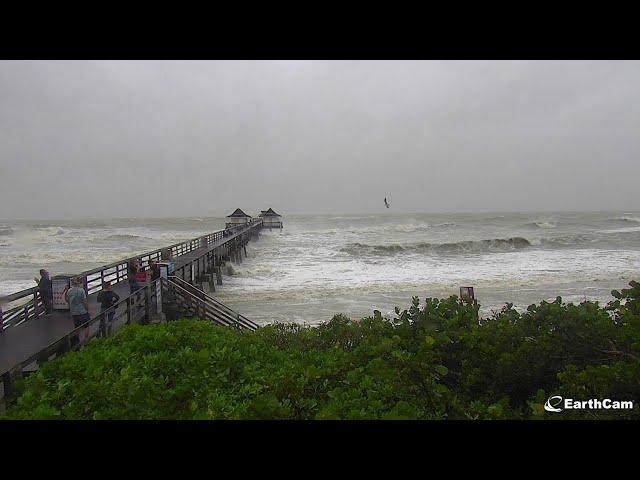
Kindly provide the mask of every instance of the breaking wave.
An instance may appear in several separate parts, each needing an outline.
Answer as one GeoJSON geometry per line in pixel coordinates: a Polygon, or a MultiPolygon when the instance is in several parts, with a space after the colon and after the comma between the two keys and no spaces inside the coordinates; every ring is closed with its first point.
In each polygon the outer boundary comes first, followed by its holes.
{"type": "Polygon", "coordinates": [[[59,236],[68,233],[68,231],[60,226],[50,225],[40,225],[36,226],[33,226],[34,230],[35,230],[49,236],[59,236]]]}
{"type": "Polygon", "coordinates": [[[247,268],[241,266],[235,265],[233,268],[233,275],[237,277],[254,278],[258,277],[271,278],[279,271],[267,267],[247,268]]]}
{"type": "Polygon", "coordinates": [[[622,216],[624,217],[617,217],[610,220],[620,222],[635,223],[640,223],[640,218],[636,217],[622,216]]]}
{"type": "Polygon", "coordinates": [[[400,225],[390,226],[384,227],[385,230],[389,230],[399,232],[409,233],[424,230],[431,228],[430,224],[398,224],[400,225]]]}
{"type": "MultiPolygon", "coordinates": [[[[0,268],[9,267],[29,267],[31,266],[41,268],[46,267],[50,267],[55,264],[59,268],[61,264],[67,265],[68,270],[67,273],[78,271],[76,265],[80,265],[84,269],[92,268],[126,258],[134,253],[126,250],[107,252],[103,251],[78,249],[77,251],[62,250],[58,251],[39,251],[35,250],[26,252],[8,252],[0,257],[0,268]]],[[[60,273],[59,269],[56,273],[60,273]]]]}
{"type": "Polygon", "coordinates": [[[340,251],[356,256],[365,255],[392,255],[404,252],[431,253],[477,253],[498,251],[510,251],[529,247],[532,245],[530,241],[522,237],[512,237],[504,239],[499,238],[484,240],[474,240],[436,244],[421,242],[410,244],[372,245],[357,243],[352,243],[340,249],[340,251]]]}
{"type": "Polygon", "coordinates": [[[106,240],[141,240],[139,239],[146,240],[151,240],[151,238],[143,236],[131,234],[112,234],[105,237],[106,240]]]}
{"type": "Polygon", "coordinates": [[[554,222],[540,221],[538,222],[531,222],[526,224],[529,226],[544,229],[552,229],[557,227],[557,224],[554,222]]]}
{"type": "MultiPolygon", "coordinates": [[[[340,227],[318,230],[307,230],[299,233],[303,235],[312,235],[312,236],[325,234],[334,235],[342,235],[345,233],[360,234],[393,233],[410,233],[426,231],[434,227],[451,226],[457,225],[454,223],[450,222],[432,226],[427,223],[414,224],[416,223],[381,225],[369,225],[360,227],[352,225],[348,227],[340,228],[340,227]]],[[[282,234],[287,235],[284,231],[282,234]]]]}
{"type": "Polygon", "coordinates": [[[592,235],[582,234],[569,234],[565,235],[561,235],[547,238],[542,238],[538,240],[532,241],[532,245],[543,245],[559,247],[569,246],[574,247],[578,245],[596,242],[598,239],[592,235]]]}
{"type": "Polygon", "coordinates": [[[635,226],[637,227],[630,227],[614,229],[602,230],[598,231],[598,233],[610,234],[625,233],[632,233],[640,231],[640,226],[635,226]]]}

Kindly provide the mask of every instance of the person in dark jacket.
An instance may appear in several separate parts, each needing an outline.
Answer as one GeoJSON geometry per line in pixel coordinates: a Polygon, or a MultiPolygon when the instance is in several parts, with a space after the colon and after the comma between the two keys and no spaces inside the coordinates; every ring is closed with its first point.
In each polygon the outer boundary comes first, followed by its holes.
{"type": "Polygon", "coordinates": [[[39,271],[41,277],[40,279],[34,278],[39,287],[40,293],[45,309],[45,314],[48,315],[52,314],[53,308],[53,299],[52,282],[49,276],[49,274],[44,268],[39,271]]]}
{"type": "Polygon", "coordinates": [[[134,261],[130,261],[128,265],[128,282],[130,289],[130,294],[137,292],[140,288],[140,287],[136,279],[136,273],[138,273],[139,267],[138,263],[134,261]]]}
{"type": "Polygon", "coordinates": [[[149,268],[151,272],[151,280],[154,281],[160,278],[160,268],[156,261],[151,260],[149,263],[149,268]]]}
{"type": "Polygon", "coordinates": [[[113,320],[116,312],[114,307],[112,308],[120,299],[119,295],[112,290],[110,282],[103,282],[102,290],[97,294],[97,300],[101,305],[101,311],[102,317],[100,321],[100,331],[102,336],[106,336],[107,332],[110,336],[113,328],[113,320]],[[108,327],[106,324],[105,320],[108,320],[108,327]]]}

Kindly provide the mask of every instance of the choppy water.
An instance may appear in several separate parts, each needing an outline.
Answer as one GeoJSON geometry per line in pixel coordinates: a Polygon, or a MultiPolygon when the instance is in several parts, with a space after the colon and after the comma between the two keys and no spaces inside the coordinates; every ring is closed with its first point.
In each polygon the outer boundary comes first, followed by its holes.
{"type": "MultiPolygon", "coordinates": [[[[235,275],[224,278],[224,285],[215,293],[219,299],[258,322],[295,321],[313,324],[328,320],[334,313],[345,313],[354,317],[370,314],[374,308],[391,315],[395,306],[407,307],[412,296],[446,296],[457,293],[459,285],[473,285],[485,313],[510,301],[521,307],[560,295],[571,301],[592,300],[609,301],[611,288],[624,288],[630,280],[640,278],[640,212],[605,213],[483,214],[449,214],[284,216],[285,230],[265,231],[259,240],[248,245],[249,258],[234,268],[235,275]]],[[[54,273],[74,273],[216,230],[224,226],[223,218],[193,218],[189,219],[137,219],[61,222],[0,222],[0,295],[35,285],[32,277],[44,266],[54,273]]]]}
{"type": "Polygon", "coordinates": [[[134,255],[153,250],[224,228],[225,218],[146,219],[130,219],[59,221],[0,221],[0,295],[35,286],[33,278],[41,268],[45,268],[53,274],[68,273],[78,273],[134,255]]]}

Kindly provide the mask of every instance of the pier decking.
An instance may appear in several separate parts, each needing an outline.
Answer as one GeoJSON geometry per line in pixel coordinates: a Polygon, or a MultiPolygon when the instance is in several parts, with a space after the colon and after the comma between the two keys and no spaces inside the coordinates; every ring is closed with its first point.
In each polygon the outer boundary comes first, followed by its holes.
{"type": "MultiPolygon", "coordinates": [[[[210,318],[217,323],[231,325],[240,328],[256,328],[255,324],[224,306],[197,288],[208,281],[211,289],[215,289],[214,283],[222,284],[220,268],[226,258],[241,263],[243,250],[246,257],[246,245],[251,238],[257,235],[262,226],[262,219],[211,234],[78,274],[86,279],[90,318],[89,337],[99,335],[100,306],[97,301],[97,295],[104,281],[110,281],[114,292],[121,296],[116,308],[116,323],[123,324],[144,320],[148,322],[151,316],[162,311],[162,305],[169,298],[176,298],[183,311],[201,313],[203,318],[210,318]],[[151,261],[159,261],[169,258],[174,262],[175,268],[171,278],[154,281],[137,293],[130,294],[127,273],[128,261],[136,260],[146,269],[151,261]]],[[[51,315],[45,315],[38,288],[36,287],[5,297],[6,302],[21,301],[25,302],[4,312],[5,331],[0,335],[0,375],[3,379],[5,396],[10,388],[13,378],[21,375],[24,367],[47,360],[54,351],[62,352],[73,348],[70,338],[81,330],[76,329],[69,310],[54,310],[51,315]]]]}

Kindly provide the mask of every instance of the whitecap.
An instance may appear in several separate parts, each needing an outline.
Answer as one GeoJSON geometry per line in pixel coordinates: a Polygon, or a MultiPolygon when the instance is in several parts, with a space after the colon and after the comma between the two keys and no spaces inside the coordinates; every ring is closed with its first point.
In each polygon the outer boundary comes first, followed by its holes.
{"type": "Polygon", "coordinates": [[[553,229],[557,227],[556,223],[552,221],[535,221],[527,224],[527,225],[532,226],[543,229],[553,229]]]}
{"type": "Polygon", "coordinates": [[[640,223],[640,218],[636,217],[624,216],[625,217],[620,217],[613,220],[615,220],[624,222],[639,223],[640,223]]]}
{"type": "Polygon", "coordinates": [[[640,227],[628,227],[626,228],[613,229],[605,230],[599,230],[597,233],[613,234],[618,233],[625,233],[638,232],[640,231],[640,227]]]}

